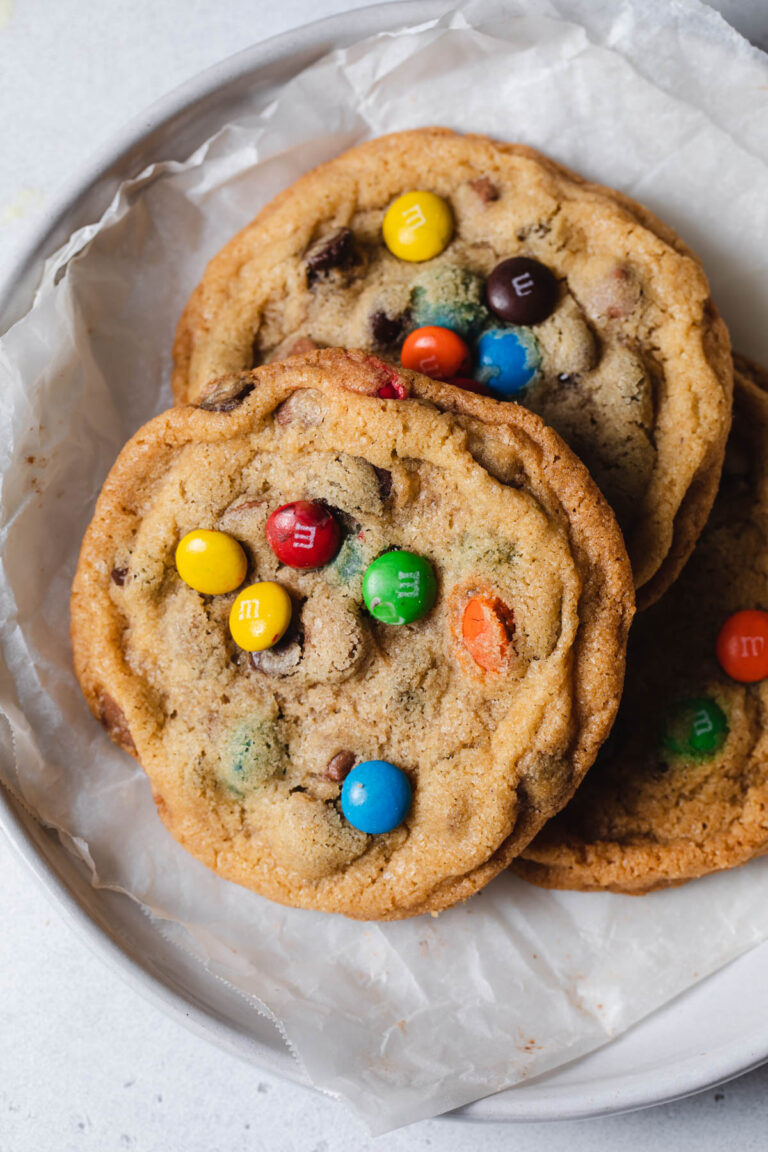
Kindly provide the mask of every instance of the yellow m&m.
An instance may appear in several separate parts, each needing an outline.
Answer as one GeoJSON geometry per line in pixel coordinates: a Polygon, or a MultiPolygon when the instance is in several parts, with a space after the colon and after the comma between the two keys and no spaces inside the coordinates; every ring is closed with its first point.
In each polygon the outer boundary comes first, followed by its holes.
{"type": "Polygon", "coordinates": [[[267,581],[248,586],[237,596],[230,611],[229,624],[231,635],[238,646],[249,652],[262,651],[275,645],[285,633],[291,621],[292,611],[291,599],[284,587],[274,582],[267,581]]]}
{"type": "Polygon", "coordinates": [[[443,198],[429,191],[413,191],[400,196],[389,207],[383,220],[383,238],[388,249],[399,259],[412,262],[426,261],[440,254],[450,242],[454,232],[454,223],[451,208],[443,198]]]}
{"type": "Polygon", "coordinates": [[[182,580],[196,591],[207,595],[218,595],[234,591],[242,582],[246,575],[248,561],[242,546],[232,537],[226,533],[203,529],[192,531],[183,537],[177,547],[175,555],[176,568],[182,580]]]}

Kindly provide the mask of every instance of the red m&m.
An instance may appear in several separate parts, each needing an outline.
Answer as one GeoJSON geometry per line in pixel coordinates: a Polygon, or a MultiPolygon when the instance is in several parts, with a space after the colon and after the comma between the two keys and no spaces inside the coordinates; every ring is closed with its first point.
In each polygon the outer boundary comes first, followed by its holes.
{"type": "Polygon", "coordinates": [[[469,360],[469,350],[465,342],[454,332],[450,329],[437,326],[427,326],[414,330],[404,342],[401,353],[402,366],[439,380],[449,380],[467,367],[469,360]]]}
{"type": "Polygon", "coordinates": [[[729,617],[721,628],[716,644],[717,657],[724,670],[732,679],[744,683],[751,683],[768,678],[768,613],[757,609],[746,609],[738,612],[729,617]]]}
{"type": "Polygon", "coordinates": [[[266,525],[266,535],[268,543],[281,563],[296,569],[311,569],[320,567],[330,562],[338,552],[341,542],[341,528],[332,513],[322,503],[300,500],[281,506],[270,515],[266,525]]]}

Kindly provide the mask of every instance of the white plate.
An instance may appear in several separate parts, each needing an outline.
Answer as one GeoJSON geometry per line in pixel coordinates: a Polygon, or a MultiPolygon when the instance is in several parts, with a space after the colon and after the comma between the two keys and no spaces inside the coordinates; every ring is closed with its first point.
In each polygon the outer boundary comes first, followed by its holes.
{"type": "MultiPolygon", "coordinates": [[[[735,1076],[768,1059],[768,943],[724,969],[601,1050],[545,1076],[466,1107],[453,1116],[474,1120],[540,1120],[596,1116],[672,1100],[735,1076]]],[[[317,22],[241,52],[164,98],[121,133],[109,150],[98,155],[47,213],[35,239],[0,286],[0,332],[28,310],[45,260],[75,229],[98,218],[119,184],[156,160],[184,159],[224,122],[270,99],[276,88],[327,51],[388,28],[437,15],[451,7],[445,0],[409,0],[401,4],[379,5],[317,22]]],[[[0,824],[39,880],[88,942],[139,991],[190,1027],[252,1063],[297,1081],[304,1079],[273,1026],[250,1005],[158,934],[149,918],[127,897],[91,887],[88,876],[53,835],[44,829],[11,797],[0,789],[0,824]]]]}

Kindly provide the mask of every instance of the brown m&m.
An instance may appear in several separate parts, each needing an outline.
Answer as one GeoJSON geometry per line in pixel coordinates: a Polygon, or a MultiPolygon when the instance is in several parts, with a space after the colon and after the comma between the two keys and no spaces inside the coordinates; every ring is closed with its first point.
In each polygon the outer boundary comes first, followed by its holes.
{"type": "Polygon", "coordinates": [[[486,283],[486,297],[489,308],[500,318],[518,326],[530,326],[543,322],[553,311],[557,302],[558,282],[552,272],[546,266],[535,260],[527,257],[513,257],[502,262],[493,269],[486,283]]]}

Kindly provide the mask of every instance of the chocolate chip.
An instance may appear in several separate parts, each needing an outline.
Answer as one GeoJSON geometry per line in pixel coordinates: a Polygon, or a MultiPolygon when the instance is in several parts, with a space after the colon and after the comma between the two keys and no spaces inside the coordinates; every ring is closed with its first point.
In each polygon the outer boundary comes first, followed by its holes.
{"type": "Polygon", "coordinates": [[[343,781],[349,773],[354,765],[356,760],[355,754],[349,750],[343,750],[339,752],[329,761],[325,774],[328,779],[338,782],[343,781]]]}
{"type": "Polygon", "coordinates": [[[226,515],[236,514],[262,507],[268,502],[266,500],[252,499],[226,509],[226,515]]]}
{"type": "Polygon", "coordinates": [[[374,343],[382,348],[390,347],[400,342],[403,338],[408,320],[407,312],[391,317],[382,310],[378,310],[370,317],[370,327],[374,343]]]}
{"type": "Polygon", "coordinates": [[[254,383],[250,380],[245,380],[241,377],[236,377],[215,381],[210,385],[198,404],[199,408],[212,412],[228,412],[237,408],[254,389],[254,383]]]}
{"type": "Polygon", "coordinates": [[[528,326],[538,324],[547,318],[555,308],[558,294],[558,281],[549,268],[537,261],[527,257],[514,257],[498,264],[491,273],[486,284],[486,293],[488,305],[497,316],[515,325],[528,326]]]}
{"type": "Polygon", "coordinates": [[[270,352],[270,360],[273,362],[281,361],[293,356],[303,355],[318,349],[319,345],[311,338],[307,336],[290,336],[283,341],[270,352]]]}
{"type": "Polygon", "coordinates": [[[251,652],[250,657],[250,662],[253,669],[269,676],[280,677],[292,674],[298,667],[302,658],[302,645],[295,639],[288,647],[278,646],[258,652],[251,652]]]}
{"type": "Polygon", "coordinates": [[[378,481],[381,499],[386,500],[391,495],[393,484],[393,480],[391,471],[373,465],[378,481]]]}
{"type": "Polygon", "coordinates": [[[355,537],[362,531],[362,524],[354,518],[351,514],[327,501],[322,501],[327,508],[342,525],[346,535],[355,537]]]}
{"type": "Polygon", "coordinates": [[[298,619],[298,612],[294,611],[292,620],[286,633],[279,643],[268,649],[249,653],[249,661],[253,669],[270,676],[280,677],[292,674],[298,667],[303,657],[304,631],[298,619]]]}
{"type": "Polygon", "coordinates": [[[101,695],[99,719],[113,740],[125,750],[132,753],[136,753],[136,747],[129,729],[124,711],[111,696],[106,692],[101,695]]]}
{"type": "Polygon", "coordinates": [[[307,284],[311,287],[320,276],[335,268],[346,267],[355,262],[357,254],[354,235],[351,229],[344,227],[337,232],[314,243],[307,251],[304,256],[307,272],[307,284]]]}
{"type": "Polygon", "coordinates": [[[498,200],[500,195],[498,188],[486,175],[470,182],[470,186],[484,204],[498,200]]]}
{"type": "Polygon", "coordinates": [[[640,285],[629,270],[620,265],[616,265],[593,286],[589,303],[594,311],[611,319],[623,319],[629,316],[639,304],[641,296],[640,285]]]}
{"type": "Polygon", "coordinates": [[[126,568],[114,567],[111,573],[111,578],[114,583],[120,587],[124,586],[126,578],[128,574],[128,569],[126,568]]]}
{"type": "Polygon", "coordinates": [[[293,393],[275,409],[275,421],[282,426],[287,426],[295,421],[306,426],[315,426],[321,423],[323,418],[323,412],[318,394],[306,389],[300,389],[293,393]]]}
{"type": "Polygon", "coordinates": [[[303,336],[295,339],[291,345],[284,351],[284,357],[303,355],[315,350],[319,347],[317,343],[309,337],[303,336]]]}

